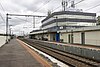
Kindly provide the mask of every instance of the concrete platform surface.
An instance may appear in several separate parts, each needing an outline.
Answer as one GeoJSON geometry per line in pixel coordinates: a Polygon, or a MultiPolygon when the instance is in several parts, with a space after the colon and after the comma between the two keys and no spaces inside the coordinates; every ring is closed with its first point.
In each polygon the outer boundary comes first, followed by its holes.
{"type": "Polygon", "coordinates": [[[32,54],[28,54],[30,53],[15,40],[17,39],[14,39],[10,41],[9,44],[6,44],[0,48],[0,67],[43,67],[42,64],[41,64],[34,58],[32,58],[34,57],[30,55],[32,54]]]}

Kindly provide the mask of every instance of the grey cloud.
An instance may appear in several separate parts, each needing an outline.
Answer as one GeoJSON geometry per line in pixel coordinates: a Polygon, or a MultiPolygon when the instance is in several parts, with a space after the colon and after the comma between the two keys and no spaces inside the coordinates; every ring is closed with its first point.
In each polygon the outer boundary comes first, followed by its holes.
{"type": "MultiPolygon", "coordinates": [[[[6,17],[5,14],[8,13],[24,14],[29,14],[42,15],[46,15],[48,10],[52,10],[61,5],[61,1],[63,0],[51,0],[47,5],[43,6],[43,3],[47,2],[45,1],[50,1],[48,0],[1,0],[1,2],[5,10],[5,11],[4,13],[1,7],[0,8],[0,14],[1,12],[4,18],[6,17]],[[37,11],[35,10],[40,9],[37,11]],[[37,12],[34,12],[35,11],[37,12]]],[[[82,8],[81,9],[85,10],[95,5],[100,3],[100,0],[84,0],[83,2],[75,6],[78,8],[82,8]]],[[[14,19],[16,18],[9,20],[10,24],[15,25],[19,25],[22,26],[20,25],[25,23],[25,22],[18,19],[14,19]]],[[[100,11],[99,9],[100,7],[99,5],[98,7],[90,10],[87,12],[95,12],[100,11]]],[[[6,24],[4,23],[3,22],[0,17],[0,24],[6,24]]],[[[29,19],[30,23],[32,23],[32,21],[33,20],[29,19]]],[[[77,2],[81,0],[75,0],[77,2]]],[[[21,18],[24,19],[26,18],[21,18]]],[[[37,26],[39,26],[38,24],[37,26]]],[[[60,8],[61,10],[61,7],[60,8]]],[[[16,28],[17,30],[17,27],[16,28]]]]}

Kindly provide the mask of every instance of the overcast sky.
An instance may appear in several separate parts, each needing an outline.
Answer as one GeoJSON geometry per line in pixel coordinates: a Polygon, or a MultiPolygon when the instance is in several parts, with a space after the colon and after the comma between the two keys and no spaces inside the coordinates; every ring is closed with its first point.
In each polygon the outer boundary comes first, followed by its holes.
{"type": "MultiPolygon", "coordinates": [[[[63,0],[0,0],[0,14],[2,14],[2,15],[5,21],[6,14],[6,13],[21,14],[25,14],[29,15],[27,14],[38,15],[47,15],[47,13],[50,9],[52,11],[59,6],[61,6],[61,1],[63,0]]],[[[32,30],[33,28],[33,24],[32,24],[33,22],[32,17],[19,17],[13,16],[12,18],[12,15],[10,20],[9,18],[9,24],[13,25],[12,28],[13,32],[18,34],[22,34],[22,31],[26,31],[26,33],[32,30]]],[[[88,12],[98,13],[96,14],[99,15],[100,15],[99,12],[100,14],[100,6],[97,7],[89,10],[86,10],[100,4],[100,0],[84,0],[84,1],[76,5],[76,8],[81,9],[83,9],[83,11],[88,12]]],[[[4,32],[5,26],[5,22],[4,23],[2,19],[0,15],[0,29],[4,32]]],[[[40,27],[41,23],[39,22],[44,18],[36,18],[36,26],[37,28],[40,27]]],[[[54,11],[59,11],[63,9],[61,7],[57,9],[54,11]]],[[[79,2],[81,0],[75,0],[75,3],[79,2]]]]}

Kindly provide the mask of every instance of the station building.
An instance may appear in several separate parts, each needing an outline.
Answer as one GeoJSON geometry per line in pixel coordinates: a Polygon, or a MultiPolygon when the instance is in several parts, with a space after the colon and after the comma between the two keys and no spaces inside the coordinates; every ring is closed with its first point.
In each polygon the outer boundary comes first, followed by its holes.
{"type": "MultiPolygon", "coordinates": [[[[96,26],[96,13],[88,13],[84,12],[70,11],[58,11],[60,12],[55,12],[50,15],[49,15],[44,19],[41,21],[42,23],[41,29],[39,30],[34,30],[31,32],[30,33],[30,37],[33,38],[38,39],[42,39],[50,41],[65,42],[69,43],[73,43],[74,41],[75,40],[71,37],[75,36],[73,34],[68,32],[68,31],[73,32],[73,29],[77,29],[80,28],[78,29],[85,27],[96,26]],[[70,34],[67,34],[68,33],[70,34]]],[[[84,35],[84,33],[81,34],[84,35]]],[[[78,35],[77,33],[76,35],[78,35]]]]}

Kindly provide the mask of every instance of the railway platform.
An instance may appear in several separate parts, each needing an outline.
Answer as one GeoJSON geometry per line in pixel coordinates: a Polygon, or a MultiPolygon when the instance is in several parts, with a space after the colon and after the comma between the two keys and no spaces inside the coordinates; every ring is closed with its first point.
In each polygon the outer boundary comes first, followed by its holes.
{"type": "Polygon", "coordinates": [[[7,44],[6,44],[0,48],[0,67],[49,67],[47,66],[51,67],[49,66],[49,62],[48,64],[45,60],[42,59],[41,61],[39,58],[42,58],[36,54],[36,53],[29,50],[31,48],[26,47],[28,46],[24,46],[20,45],[23,44],[21,42],[19,43],[20,42],[15,39],[14,39],[12,40],[7,44]],[[45,62],[47,63],[42,63],[45,62]]]}

